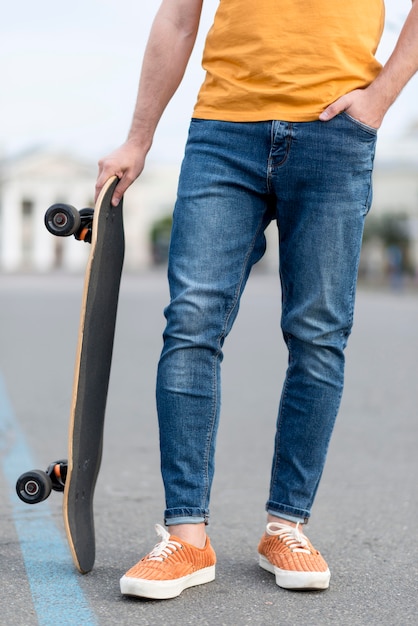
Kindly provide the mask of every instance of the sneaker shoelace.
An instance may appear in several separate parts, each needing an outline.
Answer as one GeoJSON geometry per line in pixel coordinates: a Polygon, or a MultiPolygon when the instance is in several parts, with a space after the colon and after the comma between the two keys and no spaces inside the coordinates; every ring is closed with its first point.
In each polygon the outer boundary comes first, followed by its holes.
{"type": "Polygon", "coordinates": [[[161,541],[155,545],[151,552],[146,556],[147,560],[153,560],[161,562],[169,556],[174,552],[182,548],[182,544],[176,541],[170,539],[170,534],[160,525],[156,523],[155,527],[157,534],[161,537],[161,541]]]}
{"type": "Polygon", "coordinates": [[[269,535],[277,536],[279,540],[287,546],[291,552],[299,552],[308,554],[312,554],[307,540],[299,529],[299,523],[294,527],[279,523],[273,522],[267,524],[267,531],[269,535]]]}

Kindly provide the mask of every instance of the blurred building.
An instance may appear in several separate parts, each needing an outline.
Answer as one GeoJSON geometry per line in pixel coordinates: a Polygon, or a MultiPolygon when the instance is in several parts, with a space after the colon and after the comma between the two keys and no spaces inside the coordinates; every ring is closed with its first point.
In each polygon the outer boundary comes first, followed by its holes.
{"type": "MultiPolygon", "coordinates": [[[[42,272],[59,269],[77,272],[84,269],[88,251],[88,244],[76,241],[73,237],[65,238],[52,236],[44,227],[44,215],[47,208],[57,202],[72,204],[78,209],[94,206],[94,189],[97,167],[89,163],[85,163],[69,155],[35,151],[1,163],[0,168],[0,270],[5,272],[36,271],[42,272]]],[[[149,165],[141,178],[141,182],[132,186],[124,200],[124,211],[126,246],[125,267],[129,269],[144,269],[153,263],[153,252],[150,234],[156,222],[171,212],[175,199],[178,173],[177,168],[170,166],[154,168],[149,165]]]]}
{"type": "MultiPolygon", "coordinates": [[[[73,237],[63,238],[52,236],[44,227],[44,216],[46,208],[57,202],[69,203],[80,209],[93,205],[94,187],[97,169],[95,165],[83,162],[69,155],[35,151],[0,163],[0,271],[7,272],[65,270],[75,272],[84,270],[89,245],[75,241],[73,237]]],[[[126,243],[125,269],[142,270],[163,259],[165,242],[156,234],[158,224],[163,240],[175,200],[179,166],[159,165],[149,162],[140,179],[127,192],[124,201],[124,212],[126,243]]],[[[418,275],[418,132],[411,131],[410,136],[378,144],[374,177],[374,198],[370,219],[387,215],[401,217],[407,224],[410,239],[409,254],[416,275],[418,275]]],[[[362,261],[364,273],[381,272],[385,259],[385,251],[381,241],[374,240],[367,242],[362,261]]],[[[263,262],[264,268],[277,270],[277,228],[273,225],[267,230],[268,250],[263,262]]]]}
{"type": "Polygon", "coordinates": [[[399,257],[400,269],[408,270],[409,274],[418,277],[418,129],[411,128],[410,133],[397,139],[388,139],[378,142],[374,172],[372,208],[366,222],[366,233],[380,232],[380,237],[367,238],[363,247],[362,262],[364,270],[371,274],[387,274],[395,258],[399,257]],[[399,255],[403,255],[403,262],[399,255]]]}

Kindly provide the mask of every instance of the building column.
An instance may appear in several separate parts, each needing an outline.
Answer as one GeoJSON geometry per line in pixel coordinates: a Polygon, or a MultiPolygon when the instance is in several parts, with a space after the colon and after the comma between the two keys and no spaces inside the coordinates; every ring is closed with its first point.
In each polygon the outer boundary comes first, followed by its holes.
{"type": "Polygon", "coordinates": [[[7,272],[17,271],[21,267],[22,261],[22,210],[20,193],[15,185],[8,185],[4,187],[2,194],[2,210],[0,236],[0,264],[3,270],[7,272]]]}

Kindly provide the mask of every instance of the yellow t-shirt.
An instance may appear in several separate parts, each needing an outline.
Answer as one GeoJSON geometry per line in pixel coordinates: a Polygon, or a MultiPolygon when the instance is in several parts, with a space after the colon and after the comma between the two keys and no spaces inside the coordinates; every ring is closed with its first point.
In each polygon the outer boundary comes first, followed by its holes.
{"type": "Polygon", "coordinates": [[[195,118],[229,121],[260,121],[274,119],[289,121],[314,121],[326,106],[353,89],[368,86],[382,68],[374,56],[382,34],[384,22],[384,1],[378,0],[220,0],[214,23],[207,37],[203,58],[203,66],[206,71],[206,77],[200,91],[194,113],[195,118]]]}

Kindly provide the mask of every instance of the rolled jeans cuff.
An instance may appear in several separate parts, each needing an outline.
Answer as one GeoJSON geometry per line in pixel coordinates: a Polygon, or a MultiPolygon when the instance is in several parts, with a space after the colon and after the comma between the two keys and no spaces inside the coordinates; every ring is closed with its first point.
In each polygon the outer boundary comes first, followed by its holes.
{"type": "Polygon", "coordinates": [[[178,509],[166,510],[164,516],[164,522],[166,526],[176,525],[181,524],[197,524],[204,523],[207,525],[209,522],[209,516],[208,512],[203,511],[194,509],[188,509],[178,509]]]}

